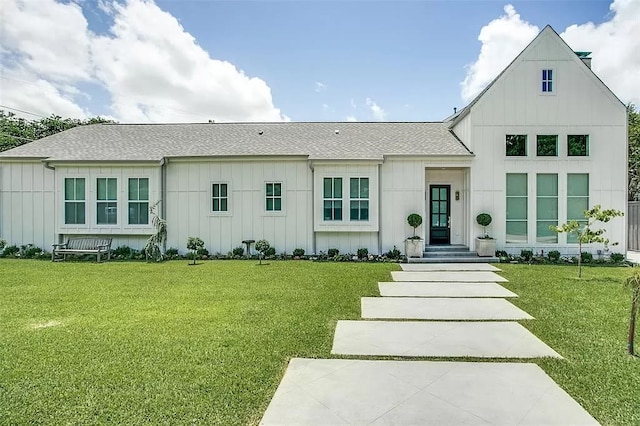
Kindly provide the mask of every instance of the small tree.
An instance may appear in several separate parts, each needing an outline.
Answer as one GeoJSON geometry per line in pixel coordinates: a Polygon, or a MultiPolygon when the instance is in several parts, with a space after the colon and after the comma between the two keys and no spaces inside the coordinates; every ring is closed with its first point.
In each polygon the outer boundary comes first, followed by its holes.
{"type": "Polygon", "coordinates": [[[261,261],[266,255],[270,248],[270,243],[266,240],[263,239],[258,241],[255,244],[255,249],[260,253],[259,256],[259,264],[262,265],[261,261]]]}
{"type": "MultiPolygon", "coordinates": [[[[581,278],[582,254],[582,246],[585,244],[598,243],[609,244],[609,239],[604,237],[605,229],[592,229],[596,222],[606,223],[615,217],[624,216],[623,212],[613,209],[602,210],[601,205],[595,205],[592,209],[584,211],[585,221],[580,222],[573,220],[561,226],[550,226],[550,229],[560,233],[566,233],[577,237],[579,248],[578,260],[579,278],[581,278]]],[[[619,244],[616,242],[611,245],[619,244]]]]}
{"type": "Polygon", "coordinates": [[[412,239],[420,239],[420,237],[416,235],[416,228],[420,226],[421,225],[423,220],[421,215],[420,215],[416,213],[412,213],[407,217],[407,221],[409,225],[413,228],[413,236],[409,238],[412,239]]]}
{"type": "Polygon", "coordinates": [[[490,214],[486,213],[480,213],[476,218],[477,223],[483,227],[483,236],[480,238],[486,239],[490,239],[490,238],[486,231],[486,227],[490,225],[492,221],[492,218],[490,214]]]}
{"type": "Polygon", "coordinates": [[[198,237],[188,237],[187,245],[187,249],[192,251],[193,265],[195,265],[198,254],[198,252],[204,248],[204,241],[198,237]]]}
{"type": "Polygon", "coordinates": [[[629,328],[628,339],[628,353],[635,356],[634,346],[635,328],[636,316],[640,308],[640,267],[634,267],[632,275],[626,279],[625,286],[632,291],[632,299],[629,328]]]}
{"type": "Polygon", "coordinates": [[[158,262],[162,261],[164,257],[162,253],[162,249],[167,237],[167,221],[159,217],[156,211],[159,201],[149,208],[149,212],[152,217],[152,224],[155,229],[155,233],[150,236],[144,247],[145,254],[147,261],[152,260],[158,262]]]}

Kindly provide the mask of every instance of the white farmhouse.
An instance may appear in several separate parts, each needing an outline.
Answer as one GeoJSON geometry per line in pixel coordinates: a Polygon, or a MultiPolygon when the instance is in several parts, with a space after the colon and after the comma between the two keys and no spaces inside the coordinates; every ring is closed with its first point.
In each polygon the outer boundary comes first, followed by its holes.
{"type": "MultiPolygon", "coordinates": [[[[139,249],[153,231],[148,210],[157,201],[168,228],[168,246],[184,251],[188,236],[202,237],[209,251],[226,253],[246,239],[267,239],[280,253],[302,248],[309,254],[336,248],[344,253],[366,248],[373,254],[404,247],[404,240],[413,233],[405,218],[415,212],[425,219],[418,231],[428,245],[463,245],[473,251],[482,229],[474,218],[483,211],[494,217],[488,231],[496,240],[498,249],[516,254],[525,249],[577,253],[577,243],[549,230],[549,226],[580,218],[583,210],[597,204],[626,211],[627,117],[625,107],[592,71],[586,53],[574,52],[548,25],[472,103],[441,123],[265,123],[191,124],[100,124],[74,128],[0,154],[0,236],[10,244],[32,244],[45,248],[72,235],[107,235],[114,239],[113,246],[126,245],[139,249]]],[[[608,237],[626,247],[626,222],[624,218],[608,223],[608,237]]]]}

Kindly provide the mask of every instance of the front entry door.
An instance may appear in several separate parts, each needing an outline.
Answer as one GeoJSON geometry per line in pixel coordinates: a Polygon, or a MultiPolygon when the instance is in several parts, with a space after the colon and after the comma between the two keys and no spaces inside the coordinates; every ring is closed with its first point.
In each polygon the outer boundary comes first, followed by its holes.
{"type": "Polygon", "coordinates": [[[430,185],[430,245],[441,245],[450,244],[450,185],[430,185]]]}

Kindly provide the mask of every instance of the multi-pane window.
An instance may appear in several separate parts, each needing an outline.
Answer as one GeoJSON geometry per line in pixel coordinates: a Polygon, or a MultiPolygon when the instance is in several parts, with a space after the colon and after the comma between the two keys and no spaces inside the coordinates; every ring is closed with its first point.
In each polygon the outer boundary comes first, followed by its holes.
{"type": "Polygon", "coordinates": [[[327,177],[323,179],[323,219],[326,221],[338,221],[342,220],[342,178],[336,177],[327,177]]]}
{"type": "Polygon", "coordinates": [[[111,225],[117,224],[117,178],[97,178],[97,218],[96,223],[100,225],[106,224],[111,225]]]}
{"type": "Polygon", "coordinates": [[[557,156],[558,150],[558,146],[557,142],[558,138],[557,135],[537,135],[537,156],[557,156]]]}
{"type": "Polygon", "coordinates": [[[350,220],[355,221],[365,221],[369,220],[369,178],[350,178],[350,220]]]}
{"type": "Polygon", "coordinates": [[[528,201],[527,197],[528,193],[527,173],[519,173],[515,174],[507,174],[506,179],[506,243],[528,243],[528,234],[527,229],[528,225],[528,201]]]}
{"type": "Polygon", "coordinates": [[[568,156],[589,156],[589,135],[567,135],[567,150],[568,156]]]}
{"type": "Polygon", "coordinates": [[[266,183],[266,211],[270,212],[273,211],[282,211],[282,183],[266,183]]]}
{"type": "MultiPolygon", "coordinates": [[[[567,221],[575,220],[582,225],[587,223],[583,212],[589,209],[589,174],[567,174],[567,221]]],[[[567,243],[577,243],[577,237],[572,233],[567,235],[567,243]]]]}
{"type": "Polygon", "coordinates": [[[225,183],[212,183],[212,212],[228,212],[228,185],[225,183]]]}
{"type": "Polygon", "coordinates": [[[85,224],[85,178],[65,178],[64,187],[64,196],[65,201],[64,205],[65,209],[65,224],[85,224]]]}
{"type": "Polygon", "coordinates": [[[128,187],[129,212],[128,217],[129,224],[134,224],[138,225],[142,224],[146,225],[149,224],[149,178],[129,178],[128,187]]]}
{"type": "Polygon", "coordinates": [[[506,135],[506,156],[527,156],[527,135],[506,135]]]}
{"type": "Polygon", "coordinates": [[[558,243],[558,234],[549,227],[558,225],[558,174],[537,174],[536,193],[537,193],[536,206],[536,241],[539,243],[558,243]]]}
{"type": "Polygon", "coordinates": [[[543,69],[542,72],[542,92],[547,92],[545,93],[553,92],[553,70],[549,69],[543,69]]]}

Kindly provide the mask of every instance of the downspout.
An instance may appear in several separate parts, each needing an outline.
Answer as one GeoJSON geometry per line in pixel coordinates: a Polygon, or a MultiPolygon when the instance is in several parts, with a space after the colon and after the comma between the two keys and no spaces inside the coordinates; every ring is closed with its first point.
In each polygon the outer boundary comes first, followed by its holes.
{"type": "Polygon", "coordinates": [[[378,254],[381,255],[383,254],[382,245],[382,222],[383,224],[382,217],[382,164],[379,164],[378,167],[378,254]]]}
{"type": "MultiPolygon", "coordinates": [[[[166,221],[166,166],[169,160],[164,157],[160,161],[159,166],[160,164],[160,217],[166,221]]],[[[165,253],[167,243],[166,239],[163,243],[162,252],[165,253]]],[[[170,230],[167,225],[167,237],[170,230]]]]}
{"type": "MultiPolygon", "coordinates": [[[[54,206],[58,206],[57,199],[57,182],[55,178],[55,167],[50,165],[50,162],[46,161],[43,161],[43,166],[47,169],[54,171],[54,206]]],[[[54,219],[54,231],[58,224],[58,208],[54,207],[53,211],[54,219]]],[[[55,237],[54,241],[59,244],[63,242],[63,234],[59,234],[54,232],[55,237]]]]}

